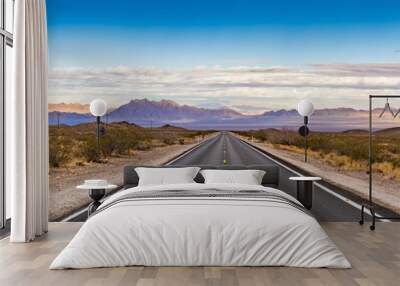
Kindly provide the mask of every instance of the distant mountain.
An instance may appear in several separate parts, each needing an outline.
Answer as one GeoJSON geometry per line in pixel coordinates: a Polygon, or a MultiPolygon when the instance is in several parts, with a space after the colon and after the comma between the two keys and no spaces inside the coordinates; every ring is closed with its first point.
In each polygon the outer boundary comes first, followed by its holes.
{"type": "Polygon", "coordinates": [[[115,109],[114,111],[110,112],[108,116],[110,121],[118,121],[125,120],[129,122],[137,122],[148,123],[152,121],[157,124],[164,123],[188,123],[205,119],[209,121],[214,120],[220,120],[240,118],[245,116],[229,108],[211,109],[200,108],[187,105],[180,105],[175,102],[170,100],[152,101],[145,99],[136,99],[115,109]]]}
{"type": "Polygon", "coordinates": [[[48,111],[51,112],[56,112],[54,111],[63,112],[77,113],[82,114],[89,113],[90,104],[68,103],[59,103],[57,104],[48,104],[48,111]]]}
{"type": "MultiPolygon", "coordinates": [[[[357,114],[368,114],[368,111],[364,110],[358,110],[351,108],[347,108],[342,107],[338,108],[331,108],[319,109],[315,110],[312,116],[339,116],[337,115],[344,116],[353,116],[357,114]]],[[[281,110],[273,111],[267,111],[260,115],[261,116],[294,116],[298,117],[299,115],[296,109],[287,110],[285,109],[279,109],[281,110]]],[[[380,109],[376,109],[375,108],[374,113],[378,113],[382,110],[380,109]]]]}
{"type": "Polygon", "coordinates": [[[341,133],[346,134],[359,135],[363,135],[368,134],[368,130],[366,129],[349,129],[351,130],[346,130],[341,133]]]}
{"type": "Polygon", "coordinates": [[[359,110],[351,108],[348,108],[341,107],[337,108],[331,108],[319,109],[314,112],[313,116],[344,116],[348,117],[348,116],[352,117],[354,116],[358,116],[362,114],[368,114],[368,111],[364,110],[359,110]]]}
{"type": "Polygon", "coordinates": [[[267,111],[260,115],[258,116],[294,116],[298,115],[297,111],[294,109],[289,110],[283,109],[279,109],[281,110],[273,111],[267,111]]]}
{"type": "Polygon", "coordinates": [[[397,136],[400,135],[400,127],[391,127],[393,128],[389,128],[381,130],[375,131],[374,134],[381,135],[397,136]]]}
{"type": "Polygon", "coordinates": [[[162,126],[157,129],[164,131],[169,131],[180,132],[187,131],[187,129],[185,128],[175,126],[168,124],[166,124],[162,126]]]}
{"type": "Polygon", "coordinates": [[[59,124],[66,125],[76,125],[84,123],[94,122],[96,120],[95,119],[92,115],[88,114],[83,114],[72,112],[65,112],[53,111],[48,113],[48,117],[49,125],[55,125],[59,124]]]}

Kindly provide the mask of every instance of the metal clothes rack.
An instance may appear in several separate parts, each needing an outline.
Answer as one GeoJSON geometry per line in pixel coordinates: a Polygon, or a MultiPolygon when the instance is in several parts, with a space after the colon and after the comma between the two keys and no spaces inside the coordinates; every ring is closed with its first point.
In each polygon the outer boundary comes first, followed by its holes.
{"type": "MultiPolygon", "coordinates": [[[[369,172],[369,192],[368,201],[363,203],[361,209],[361,218],[359,222],[362,225],[364,222],[364,210],[366,207],[370,211],[372,218],[372,223],[370,226],[370,230],[375,230],[375,225],[377,217],[375,211],[375,205],[373,201],[372,192],[373,191],[372,184],[372,163],[373,165],[372,158],[372,103],[373,99],[378,98],[382,99],[383,98],[389,99],[390,98],[400,98],[400,95],[369,95],[369,158],[368,162],[369,172]]],[[[378,219],[400,220],[400,217],[385,217],[379,216],[378,219]]]]}

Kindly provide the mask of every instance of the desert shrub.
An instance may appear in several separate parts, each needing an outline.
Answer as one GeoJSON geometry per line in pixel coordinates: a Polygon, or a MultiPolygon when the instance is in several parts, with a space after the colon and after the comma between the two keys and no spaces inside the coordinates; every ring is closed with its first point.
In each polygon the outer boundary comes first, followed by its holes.
{"type": "Polygon", "coordinates": [[[391,162],[380,162],[382,163],[377,163],[373,165],[373,170],[383,175],[385,179],[400,181],[400,169],[395,167],[391,162]]]}
{"type": "Polygon", "coordinates": [[[100,142],[102,156],[107,157],[112,156],[116,148],[117,142],[115,141],[118,141],[108,134],[102,136],[100,142]]]}
{"type": "Polygon", "coordinates": [[[171,145],[175,144],[175,142],[174,138],[169,137],[167,138],[163,138],[162,142],[167,145],[171,145]]]}
{"type": "Polygon", "coordinates": [[[175,144],[176,140],[175,136],[174,136],[170,134],[169,135],[165,135],[162,139],[162,142],[167,145],[171,145],[175,144]]]}
{"type": "Polygon", "coordinates": [[[117,135],[113,138],[115,145],[115,150],[116,154],[123,155],[124,155],[128,154],[130,149],[133,149],[136,143],[135,144],[135,139],[128,135],[130,134],[124,130],[120,130],[117,135]]]}
{"type": "Polygon", "coordinates": [[[68,163],[71,159],[70,152],[66,146],[62,144],[61,140],[57,138],[50,138],[49,143],[49,163],[51,167],[55,167],[57,168],[62,166],[68,163]]]}
{"type": "Polygon", "coordinates": [[[261,130],[254,132],[253,137],[258,140],[261,141],[266,141],[268,139],[267,134],[265,131],[261,130]]]}
{"type": "Polygon", "coordinates": [[[145,151],[151,149],[151,147],[152,147],[150,142],[144,141],[140,141],[142,142],[138,142],[136,146],[136,149],[141,151],[145,151]]]}
{"type": "Polygon", "coordinates": [[[392,158],[392,162],[393,164],[396,168],[400,168],[400,158],[399,156],[395,156],[397,157],[392,158]]]}
{"type": "Polygon", "coordinates": [[[195,132],[189,132],[182,134],[187,138],[193,138],[191,139],[198,137],[202,137],[208,134],[210,132],[204,131],[197,131],[195,132]]]}
{"type": "Polygon", "coordinates": [[[97,152],[96,147],[97,149],[96,142],[96,138],[95,138],[91,136],[89,137],[87,137],[85,141],[83,141],[81,145],[81,149],[80,156],[84,158],[87,162],[95,162],[97,158],[97,152]]]}
{"type": "Polygon", "coordinates": [[[180,138],[179,141],[179,142],[180,145],[184,145],[185,143],[185,142],[184,138],[180,138]]]}
{"type": "Polygon", "coordinates": [[[201,132],[189,132],[183,135],[186,136],[184,137],[190,138],[192,139],[197,137],[200,136],[201,136],[201,132]]]}
{"type": "MultiPolygon", "coordinates": [[[[300,136],[293,136],[292,140],[290,145],[293,145],[297,147],[303,148],[304,146],[304,138],[300,136]]],[[[313,145],[311,136],[310,135],[308,142],[309,147],[311,150],[315,150],[314,146],[313,145]]]]}
{"type": "Polygon", "coordinates": [[[105,156],[110,156],[114,154],[117,155],[124,155],[128,154],[130,150],[140,148],[147,149],[148,147],[141,143],[146,140],[146,136],[137,132],[132,132],[131,130],[124,128],[126,129],[112,129],[107,132],[106,135],[101,137],[102,145],[102,151],[105,156]]]}

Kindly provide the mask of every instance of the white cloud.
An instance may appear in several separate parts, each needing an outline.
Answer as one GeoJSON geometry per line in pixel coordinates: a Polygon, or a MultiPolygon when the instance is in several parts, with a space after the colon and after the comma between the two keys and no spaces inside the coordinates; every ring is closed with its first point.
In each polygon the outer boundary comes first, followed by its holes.
{"type": "Polygon", "coordinates": [[[400,89],[400,64],[315,64],[302,69],[296,68],[276,67],[242,66],[223,68],[218,66],[210,67],[201,66],[187,70],[166,70],[155,68],[140,68],[118,67],[103,69],[90,69],[74,68],[53,70],[50,75],[50,102],[71,102],[86,103],[97,97],[102,97],[115,106],[135,98],[163,99],[172,99],[180,103],[207,106],[219,105],[223,104],[245,112],[252,113],[256,110],[266,110],[295,107],[298,100],[305,97],[310,97],[318,108],[344,106],[363,108],[367,107],[367,95],[371,93],[398,93],[400,89]]]}

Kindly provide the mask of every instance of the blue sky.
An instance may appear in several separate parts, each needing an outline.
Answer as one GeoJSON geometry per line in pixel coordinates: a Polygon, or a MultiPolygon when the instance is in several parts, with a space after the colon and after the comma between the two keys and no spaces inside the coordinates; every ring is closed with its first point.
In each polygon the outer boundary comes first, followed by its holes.
{"type": "Polygon", "coordinates": [[[290,0],[271,1],[265,0],[230,0],[208,1],[189,0],[171,1],[166,0],[130,1],[116,0],[112,1],[98,0],[79,1],[75,0],[58,0],[56,1],[48,1],[49,20],[54,24],[73,26],[90,25],[98,26],[103,25],[145,27],[153,26],[186,27],[193,26],[210,27],[268,25],[297,26],[312,26],[322,24],[341,24],[394,22],[398,20],[398,1],[352,0],[321,1],[315,0],[300,1],[290,0]],[[99,23],[99,18],[103,20],[99,23]]]}
{"type": "MultiPolygon", "coordinates": [[[[95,82],[101,81],[101,74],[106,69],[125,69],[125,80],[144,73],[148,76],[145,80],[121,90],[107,86],[103,79],[100,85],[109,89],[102,96],[115,103],[126,101],[131,97],[146,97],[157,99],[165,97],[185,103],[218,107],[224,105],[240,109],[240,100],[248,96],[251,105],[257,106],[257,98],[279,94],[271,106],[261,105],[265,109],[272,108],[289,107],[300,98],[313,97],[318,101],[318,91],[328,95],[320,102],[322,107],[343,105],[355,107],[364,104],[360,96],[367,92],[375,92],[376,83],[380,82],[379,73],[375,72],[371,87],[364,83],[365,91],[357,95],[352,90],[361,88],[347,84],[349,74],[344,78],[342,74],[339,79],[346,84],[338,88],[323,88],[322,84],[301,87],[301,81],[311,73],[318,74],[315,64],[334,65],[329,72],[337,75],[344,68],[336,65],[358,65],[355,83],[363,81],[370,76],[371,65],[394,64],[400,62],[400,1],[345,0],[327,1],[241,1],[155,1],[53,0],[47,2],[49,31],[50,67],[60,72],[53,82],[52,92],[55,101],[62,101],[91,100],[98,91],[94,86],[83,88],[72,93],[60,84],[71,77],[72,69],[85,69],[87,76],[91,71],[96,73],[95,82]],[[241,67],[256,68],[281,67],[300,70],[296,73],[299,80],[292,84],[273,86],[263,84],[263,91],[258,84],[252,91],[246,90],[254,87],[241,85],[239,89],[217,89],[215,83],[222,76],[214,70],[235,69],[241,67]],[[185,69],[191,76],[193,90],[179,89],[185,76],[179,73],[179,84],[168,82],[169,92],[160,92],[155,86],[166,83],[163,74],[185,69]],[[208,77],[200,76],[197,69],[205,70],[208,77]],[[68,77],[63,79],[60,70],[68,71],[68,77]],[[367,65],[365,74],[358,73],[363,65],[367,65]],[[203,82],[213,83],[206,92],[203,82]],[[203,83],[199,89],[199,82],[203,83]]],[[[267,73],[258,71],[256,79],[251,77],[249,71],[245,70],[240,78],[233,78],[240,82],[263,81],[263,77],[283,80],[284,74],[267,73]]],[[[390,78],[380,90],[386,92],[396,90],[396,83],[390,75],[386,74],[390,78]]],[[[222,84],[233,77],[225,71],[222,84]]],[[[325,81],[314,77],[312,81],[325,81]]],[[[292,71],[287,76],[294,76],[292,71]]]]}

